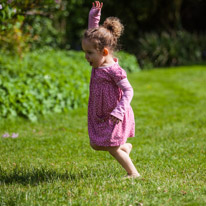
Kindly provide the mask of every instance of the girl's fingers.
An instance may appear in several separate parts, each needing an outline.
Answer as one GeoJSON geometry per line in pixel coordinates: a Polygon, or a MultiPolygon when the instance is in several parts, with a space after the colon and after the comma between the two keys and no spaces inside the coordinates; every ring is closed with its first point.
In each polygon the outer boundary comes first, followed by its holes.
{"type": "Polygon", "coordinates": [[[96,1],[92,3],[92,8],[101,9],[103,6],[103,2],[101,2],[101,5],[99,1],[96,1]]]}
{"type": "Polygon", "coordinates": [[[113,116],[111,116],[111,120],[114,124],[115,122],[115,120],[113,116]]]}
{"type": "Polygon", "coordinates": [[[111,119],[114,124],[117,124],[121,121],[119,119],[113,116],[111,116],[111,119]]]}

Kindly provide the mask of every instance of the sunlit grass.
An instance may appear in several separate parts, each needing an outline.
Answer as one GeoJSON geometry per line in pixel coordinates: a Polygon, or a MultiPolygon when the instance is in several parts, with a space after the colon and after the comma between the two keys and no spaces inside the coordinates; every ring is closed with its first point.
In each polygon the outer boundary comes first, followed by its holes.
{"type": "Polygon", "coordinates": [[[132,103],[135,115],[136,125],[136,137],[128,140],[134,145],[131,157],[141,175],[141,179],[131,180],[122,180],[125,172],[108,153],[94,151],[90,148],[87,130],[87,109],[80,109],[67,114],[61,114],[44,118],[35,123],[20,119],[0,121],[0,135],[7,133],[19,133],[18,138],[0,138],[0,205],[88,205],[133,205],[186,205],[197,206],[206,204],[206,130],[206,67],[196,66],[146,71],[127,75],[134,89],[134,97],[132,103]]]}

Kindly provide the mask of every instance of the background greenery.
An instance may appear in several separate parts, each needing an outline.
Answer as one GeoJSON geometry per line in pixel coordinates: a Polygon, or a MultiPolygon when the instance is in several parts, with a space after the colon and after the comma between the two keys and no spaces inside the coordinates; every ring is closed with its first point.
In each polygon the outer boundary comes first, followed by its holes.
{"type": "Polygon", "coordinates": [[[206,164],[205,160],[206,150],[205,136],[206,132],[206,117],[205,103],[206,95],[205,90],[206,68],[202,66],[192,66],[167,69],[144,71],[127,75],[134,89],[134,97],[131,103],[135,114],[136,128],[136,137],[128,139],[133,145],[131,157],[141,175],[141,179],[131,180],[122,180],[125,172],[113,158],[107,152],[96,152],[90,148],[87,130],[87,113],[85,109],[71,111],[67,114],[55,114],[40,119],[35,123],[19,118],[15,120],[5,120],[0,122],[0,137],[7,132],[11,135],[14,131],[20,135],[16,138],[0,138],[0,205],[23,205],[27,206],[40,205],[44,206],[59,205],[91,205],[154,206],[174,206],[179,205],[202,206],[206,205],[206,164]]]}
{"type": "MultiPolygon", "coordinates": [[[[22,58],[10,55],[0,52],[0,117],[9,118],[7,117],[23,116],[33,121],[37,120],[38,116],[42,115],[46,115],[50,113],[56,113],[67,112],[68,110],[87,106],[88,94],[91,69],[89,65],[85,60],[83,52],[70,51],[47,48],[48,49],[41,49],[26,53],[22,58]]],[[[128,72],[134,72],[140,70],[135,56],[124,52],[120,52],[115,55],[119,58],[119,64],[128,72]]]]}
{"type": "MultiPolygon", "coordinates": [[[[146,68],[165,66],[170,66],[201,62],[206,60],[206,48],[204,12],[206,8],[206,2],[203,0],[176,0],[172,1],[168,0],[143,0],[137,1],[133,0],[129,1],[116,1],[104,0],[101,24],[107,16],[115,16],[119,17],[125,26],[125,32],[121,39],[122,49],[134,54],[138,60],[141,67],[146,68]]],[[[34,0],[29,1],[25,0],[5,0],[1,1],[0,18],[0,47],[20,56],[25,52],[45,46],[50,46],[54,48],[81,50],[81,37],[83,32],[87,27],[87,21],[88,13],[92,5],[92,1],[80,0],[48,0],[44,1],[34,0]]]]}
{"type": "MultiPolygon", "coordinates": [[[[74,51],[71,49],[81,50],[81,38],[82,34],[87,27],[88,13],[92,5],[92,1],[80,0],[48,0],[44,1],[34,0],[29,1],[13,0],[3,0],[0,4],[0,116],[5,118],[17,116],[23,116],[33,121],[37,120],[38,116],[48,114],[53,112],[58,113],[85,106],[88,98],[88,87],[90,75],[90,69],[87,64],[81,51],[74,51]]],[[[116,54],[119,59],[120,65],[128,72],[134,72],[143,69],[150,69],[155,67],[159,67],[192,64],[204,64],[206,55],[206,49],[205,24],[200,21],[204,16],[205,1],[184,0],[166,1],[159,0],[121,1],[109,1],[105,0],[102,12],[102,19],[100,23],[108,16],[115,16],[119,17],[125,26],[125,33],[122,37],[121,42],[123,51],[116,54]]]]}

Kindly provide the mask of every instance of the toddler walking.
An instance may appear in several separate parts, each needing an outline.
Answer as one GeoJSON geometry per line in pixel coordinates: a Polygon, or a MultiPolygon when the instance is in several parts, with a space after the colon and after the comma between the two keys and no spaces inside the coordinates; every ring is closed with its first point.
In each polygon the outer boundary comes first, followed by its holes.
{"type": "Polygon", "coordinates": [[[133,89],[128,81],[126,73],[119,65],[117,59],[112,56],[118,43],[118,39],[121,35],[124,28],[119,19],[115,17],[108,17],[100,27],[99,24],[103,3],[96,1],[91,9],[89,13],[89,27],[83,35],[82,46],[86,59],[92,67],[90,86],[90,92],[88,106],[88,131],[90,139],[90,144],[93,149],[96,150],[108,151],[122,166],[126,170],[128,178],[132,177],[133,178],[140,176],[129,156],[132,146],[130,143],[126,143],[128,137],[134,137],[135,131],[135,126],[133,110],[130,105],[133,95],[133,89]]]}

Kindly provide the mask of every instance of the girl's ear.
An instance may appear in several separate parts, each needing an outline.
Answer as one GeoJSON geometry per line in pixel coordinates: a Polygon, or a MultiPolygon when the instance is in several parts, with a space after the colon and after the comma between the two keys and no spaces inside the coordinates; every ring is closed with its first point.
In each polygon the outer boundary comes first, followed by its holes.
{"type": "Polygon", "coordinates": [[[109,52],[107,48],[104,48],[103,51],[103,56],[107,56],[109,52]]]}

